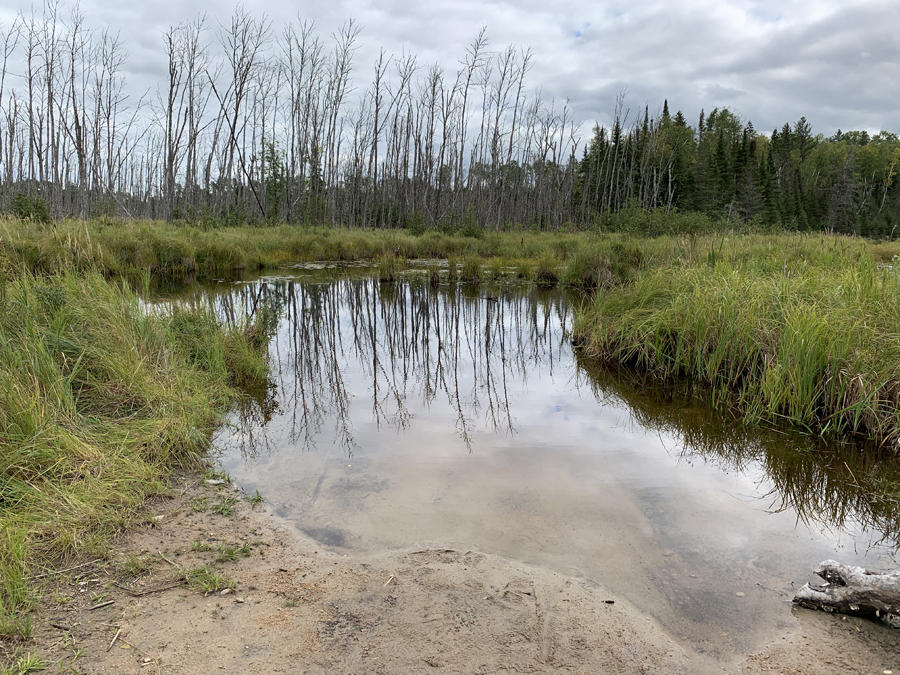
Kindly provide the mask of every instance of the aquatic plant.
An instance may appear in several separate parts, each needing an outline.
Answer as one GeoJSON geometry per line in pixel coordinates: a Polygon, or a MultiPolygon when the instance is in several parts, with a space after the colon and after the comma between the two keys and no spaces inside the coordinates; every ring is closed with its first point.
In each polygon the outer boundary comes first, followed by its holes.
{"type": "Polygon", "coordinates": [[[404,261],[396,256],[389,253],[378,256],[375,261],[378,267],[379,280],[383,283],[393,283],[397,281],[399,273],[405,266],[404,261]]]}
{"type": "Polygon", "coordinates": [[[553,287],[559,280],[559,262],[557,258],[550,253],[544,253],[538,258],[534,278],[538,285],[544,287],[553,287]]]}
{"type": "Polygon", "coordinates": [[[462,266],[460,272],[460,280],[464,283],[472,285],[477,285],[481,282],[482,274],[481,260],[474,256],[468,256],[462,260],[462,266]]]}
{"type": "Polygon", "coordinates": [[[428,264],[427,273],[429,284],[433,289],[439,286],[441,281],[441,267],[435,262],[428,264]]]}

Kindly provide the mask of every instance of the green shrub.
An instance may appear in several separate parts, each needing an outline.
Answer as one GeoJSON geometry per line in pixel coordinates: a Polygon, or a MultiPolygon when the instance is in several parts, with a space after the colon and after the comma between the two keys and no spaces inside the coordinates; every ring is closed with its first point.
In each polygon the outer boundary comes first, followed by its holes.
{"type": "Polygon", "coordinates": [[[11,198],[11,213],[15,216],[23,220],[30,220],[38,223],[47,224],[51,222],[50,208],[45,199],[38,195],[33,193],[18,192],[11,198]]]}

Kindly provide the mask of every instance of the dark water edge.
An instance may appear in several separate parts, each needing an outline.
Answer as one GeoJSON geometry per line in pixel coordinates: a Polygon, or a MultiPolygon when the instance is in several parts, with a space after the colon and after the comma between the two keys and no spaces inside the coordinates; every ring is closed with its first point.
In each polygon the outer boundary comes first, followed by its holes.
{"type": "Polygon", "coordinates": [[[644,428],[676,437],[680,446],[679,457],[685,461],[701,460],[712,463],[725,472],[742,472],[755,465],[763,470],[774,510],[794,512],[801,523],[822,526],[839,531],[846,528],[858,528],[875,533],[873,542],[895,552],[900,548],[900,461],[897,456],[873,443],[852,439],[844,443],[827,442],[788,426],[746,425],[727,411],[717,410],[708,399],[691,388],[655,383],[626,370],[616,370],[588,359],[579,359],[579,366],[590,374],[598,401],[626,406],[644,428]]]}

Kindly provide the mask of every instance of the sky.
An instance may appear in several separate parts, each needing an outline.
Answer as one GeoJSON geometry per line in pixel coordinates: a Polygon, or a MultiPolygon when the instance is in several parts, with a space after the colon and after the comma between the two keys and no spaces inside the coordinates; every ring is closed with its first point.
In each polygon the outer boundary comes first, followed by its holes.
{"type": "MultiPolygon", "coordinates": [[[[320,34],[327,37],[351,17],[361,26],[353,80],[359,90],[368,85],[376,53],[383,47],[388,54],[413,53],[422,66],[437,62],[453,73],[482,26],[486,27],[493,51],[512,44],[532,49],[534,59],[528,82],[532,89],[541,88],[545,99],[566,100],[586,133],[595,122],[609,125],[619,93],[625,93],[625,106],[636,116],[648,105],[653,116],[667,98],[673,115],[679,108],[693,125],[702,108],[727,107],[764,133],[805,116],[815,131],[830,135],[839,128],[900,131],[900,1],[778,0],[632,0],[628,2],[557,0],[431,0],[424,2],[389,0],[373,3],[362,0],[297,0],[279,3],[246,0],[242,5],[255,16],[267,15],[276,31],[289,21],[314,20],[320,34]]],[[[136,2],[117,0],[81,0],[88,25],[119,31],[129,53],[127,80],[136,91],[162,81],[166,70],[161,35],[168,27],[206,12],[213,34],[220,23],[227,23],[236,5],[228,0],[159,0],[136,2]]],[[[0,19],[7,21],[17,10],[30,11],[28,6],[0,0],[0,19]]]]}

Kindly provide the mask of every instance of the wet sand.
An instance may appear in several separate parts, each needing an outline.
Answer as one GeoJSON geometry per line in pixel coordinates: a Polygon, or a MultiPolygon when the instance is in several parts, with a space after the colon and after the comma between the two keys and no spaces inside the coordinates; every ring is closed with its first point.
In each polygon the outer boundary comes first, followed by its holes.
{"type": "Polygon", "coordinates": [[[898,672],[899,633],[867,621],[785,607],[785,622],[768,643],[747,658],[686,646],[665,622],[646,613],[599,582],[471,550],[430,548],[369,555],[339,555],[325,551],[312,539],[293,536],[265,507],[254,508],[231,488],[189,479],[172,487],[170,498],[153,503],[153,519],[120,539],[112,562],[55,580],[36,625],[36,641],[44,654],[83,673],[387,673],[403,675],[426,672],[469,673],[731,673],[749,675],[776,673],[795,675],[898,672]],[[186,569],[207,566],[236,583],[232,593],[204,595],[180,585],[166,588],[186,569]],[[216,551],[192,551],[192,541],[211,546],[249,544],[250,555],[231,562],[215,562],[216,551]],[[197,498],[206,495],[211,505],[226,495],[239,498],[232,516],[196,512],[197,498]],[[140,560],[144,569],[130,574],[124,561],[140,560]],[[92,611],[99,593],[114,603],[92,611]]]}

